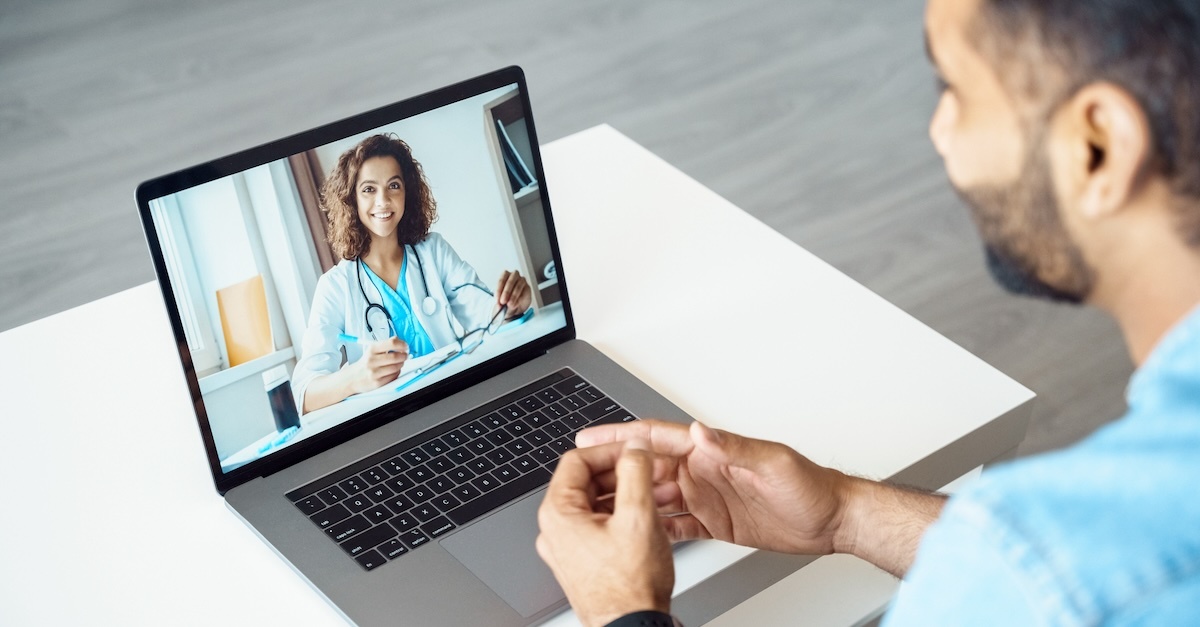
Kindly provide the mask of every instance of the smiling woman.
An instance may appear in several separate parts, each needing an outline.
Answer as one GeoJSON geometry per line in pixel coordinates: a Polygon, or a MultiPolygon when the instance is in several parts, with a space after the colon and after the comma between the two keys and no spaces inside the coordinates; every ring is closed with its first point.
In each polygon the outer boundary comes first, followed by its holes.
{"type": "Polygon", "coordinates": [[[494,290],[485,285],[472,265],[464,261],[440,234],[429,232],[438,209],[423,169],[407,143],[392,134],[373,134],[342,153],[322,188],[320,203],[329,220],[328,241],[341,261],[321,277],[314,294],[310,319],[294,375],[297,406],[308,412],[335,404],[352,395],[372,391],[397,379],[409,358],[423,357],[450,345],[462,346],[466,337],[488,326],[498,317],[516,318],[528,311],[533,297],[528,281],[517,270],[502,270],[494,290]]]}

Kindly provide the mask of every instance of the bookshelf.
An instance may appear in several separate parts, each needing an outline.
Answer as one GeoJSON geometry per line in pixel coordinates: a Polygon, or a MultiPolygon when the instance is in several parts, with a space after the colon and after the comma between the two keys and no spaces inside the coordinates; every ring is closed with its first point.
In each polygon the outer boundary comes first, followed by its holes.
{"type": "Polygon", "coordinates": [[[503,188],[509,191],[509,219],[519,251],[522,263],[521,273],[535,286],[533,301],[535,308],[561,301],[556,276],[547,276],[546,270],[553,258],[549,238],[540,186],[537,180],[521,99],[515,91],[484,105],[484,120],[489,130],[487,134],[497,176],[503,188]]]}

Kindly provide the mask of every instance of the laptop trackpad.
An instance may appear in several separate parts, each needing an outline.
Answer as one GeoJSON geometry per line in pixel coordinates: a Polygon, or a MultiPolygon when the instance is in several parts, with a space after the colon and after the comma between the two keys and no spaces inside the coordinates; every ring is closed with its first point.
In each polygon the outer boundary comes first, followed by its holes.
{"type": "Polygon", "coordinates": [[[542,501],[543,490],[441,541],[441,545],[523,617],[528,618],[562,600],[565,596],[549,569],[537,554],[535,546],[538,529],[536,512],[542,501]]]}

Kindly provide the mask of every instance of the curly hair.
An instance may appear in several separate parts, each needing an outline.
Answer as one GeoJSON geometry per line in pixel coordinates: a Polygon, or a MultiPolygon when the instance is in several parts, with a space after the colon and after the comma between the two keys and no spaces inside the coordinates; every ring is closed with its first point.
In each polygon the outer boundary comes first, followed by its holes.
{"type": "Polygon", "coordinates": [[[332,171],[321,187],[320,196],[320,207],[328,216],[327,239],[335,254],[344,259],[354,259],[369,252],[370,235],[358,216],[356,186],[359,173],[364,162],[375,157],[389,156],[395,159],[401,170],[405,194],[403,213],[395,235],[402,246],[420,243],[428,234],[430,227],[437,218],[436,204],[425,177],[421,164],[415,160],[408,144],[391,133],[369,136],[341,155],[332,171]]]}

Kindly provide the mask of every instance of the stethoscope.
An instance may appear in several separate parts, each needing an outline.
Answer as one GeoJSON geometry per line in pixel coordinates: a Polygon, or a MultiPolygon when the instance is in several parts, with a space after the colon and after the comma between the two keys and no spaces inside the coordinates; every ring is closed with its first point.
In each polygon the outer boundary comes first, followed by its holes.
{"type": "MultiPolygon", "coordinates": [[[[361,256],[357,256],[356,261],[357,278],[361,293],[367,306],[364,312],[364,321],[367,332],[374,337],[373,328],[369,319],[372,311],[377,309],[384,314],[391,336],[397,336],[390,313],[382,303],[372,303],[366,293],[362,278],[363,273],[361,256]]],[[[408,250],[412,250],[412,256],[416,261],[426,296],[421,301],[421,311],[427,317],[432,317],[439,309],[439,302],[430,295],[429,285],[423,267],[423,263],[420,256],[411,245],[406,245],[406,255],[408,250]]],[[[469,282],[451,288],[450,292],[456,292],[460,289],[470,286],[480,290],[494,298],[495,294],[484,286],[474,282],[469,282]]],[[[459,336],[456,332],[456,341],[461,345],[465,338],[478,329],[459,336]]],[[[455,330],[455,326],[451,320],[451,330],[455,330]]],[[[406,278],[402,276],[398,279],[402,282],[406,278]]]]}

